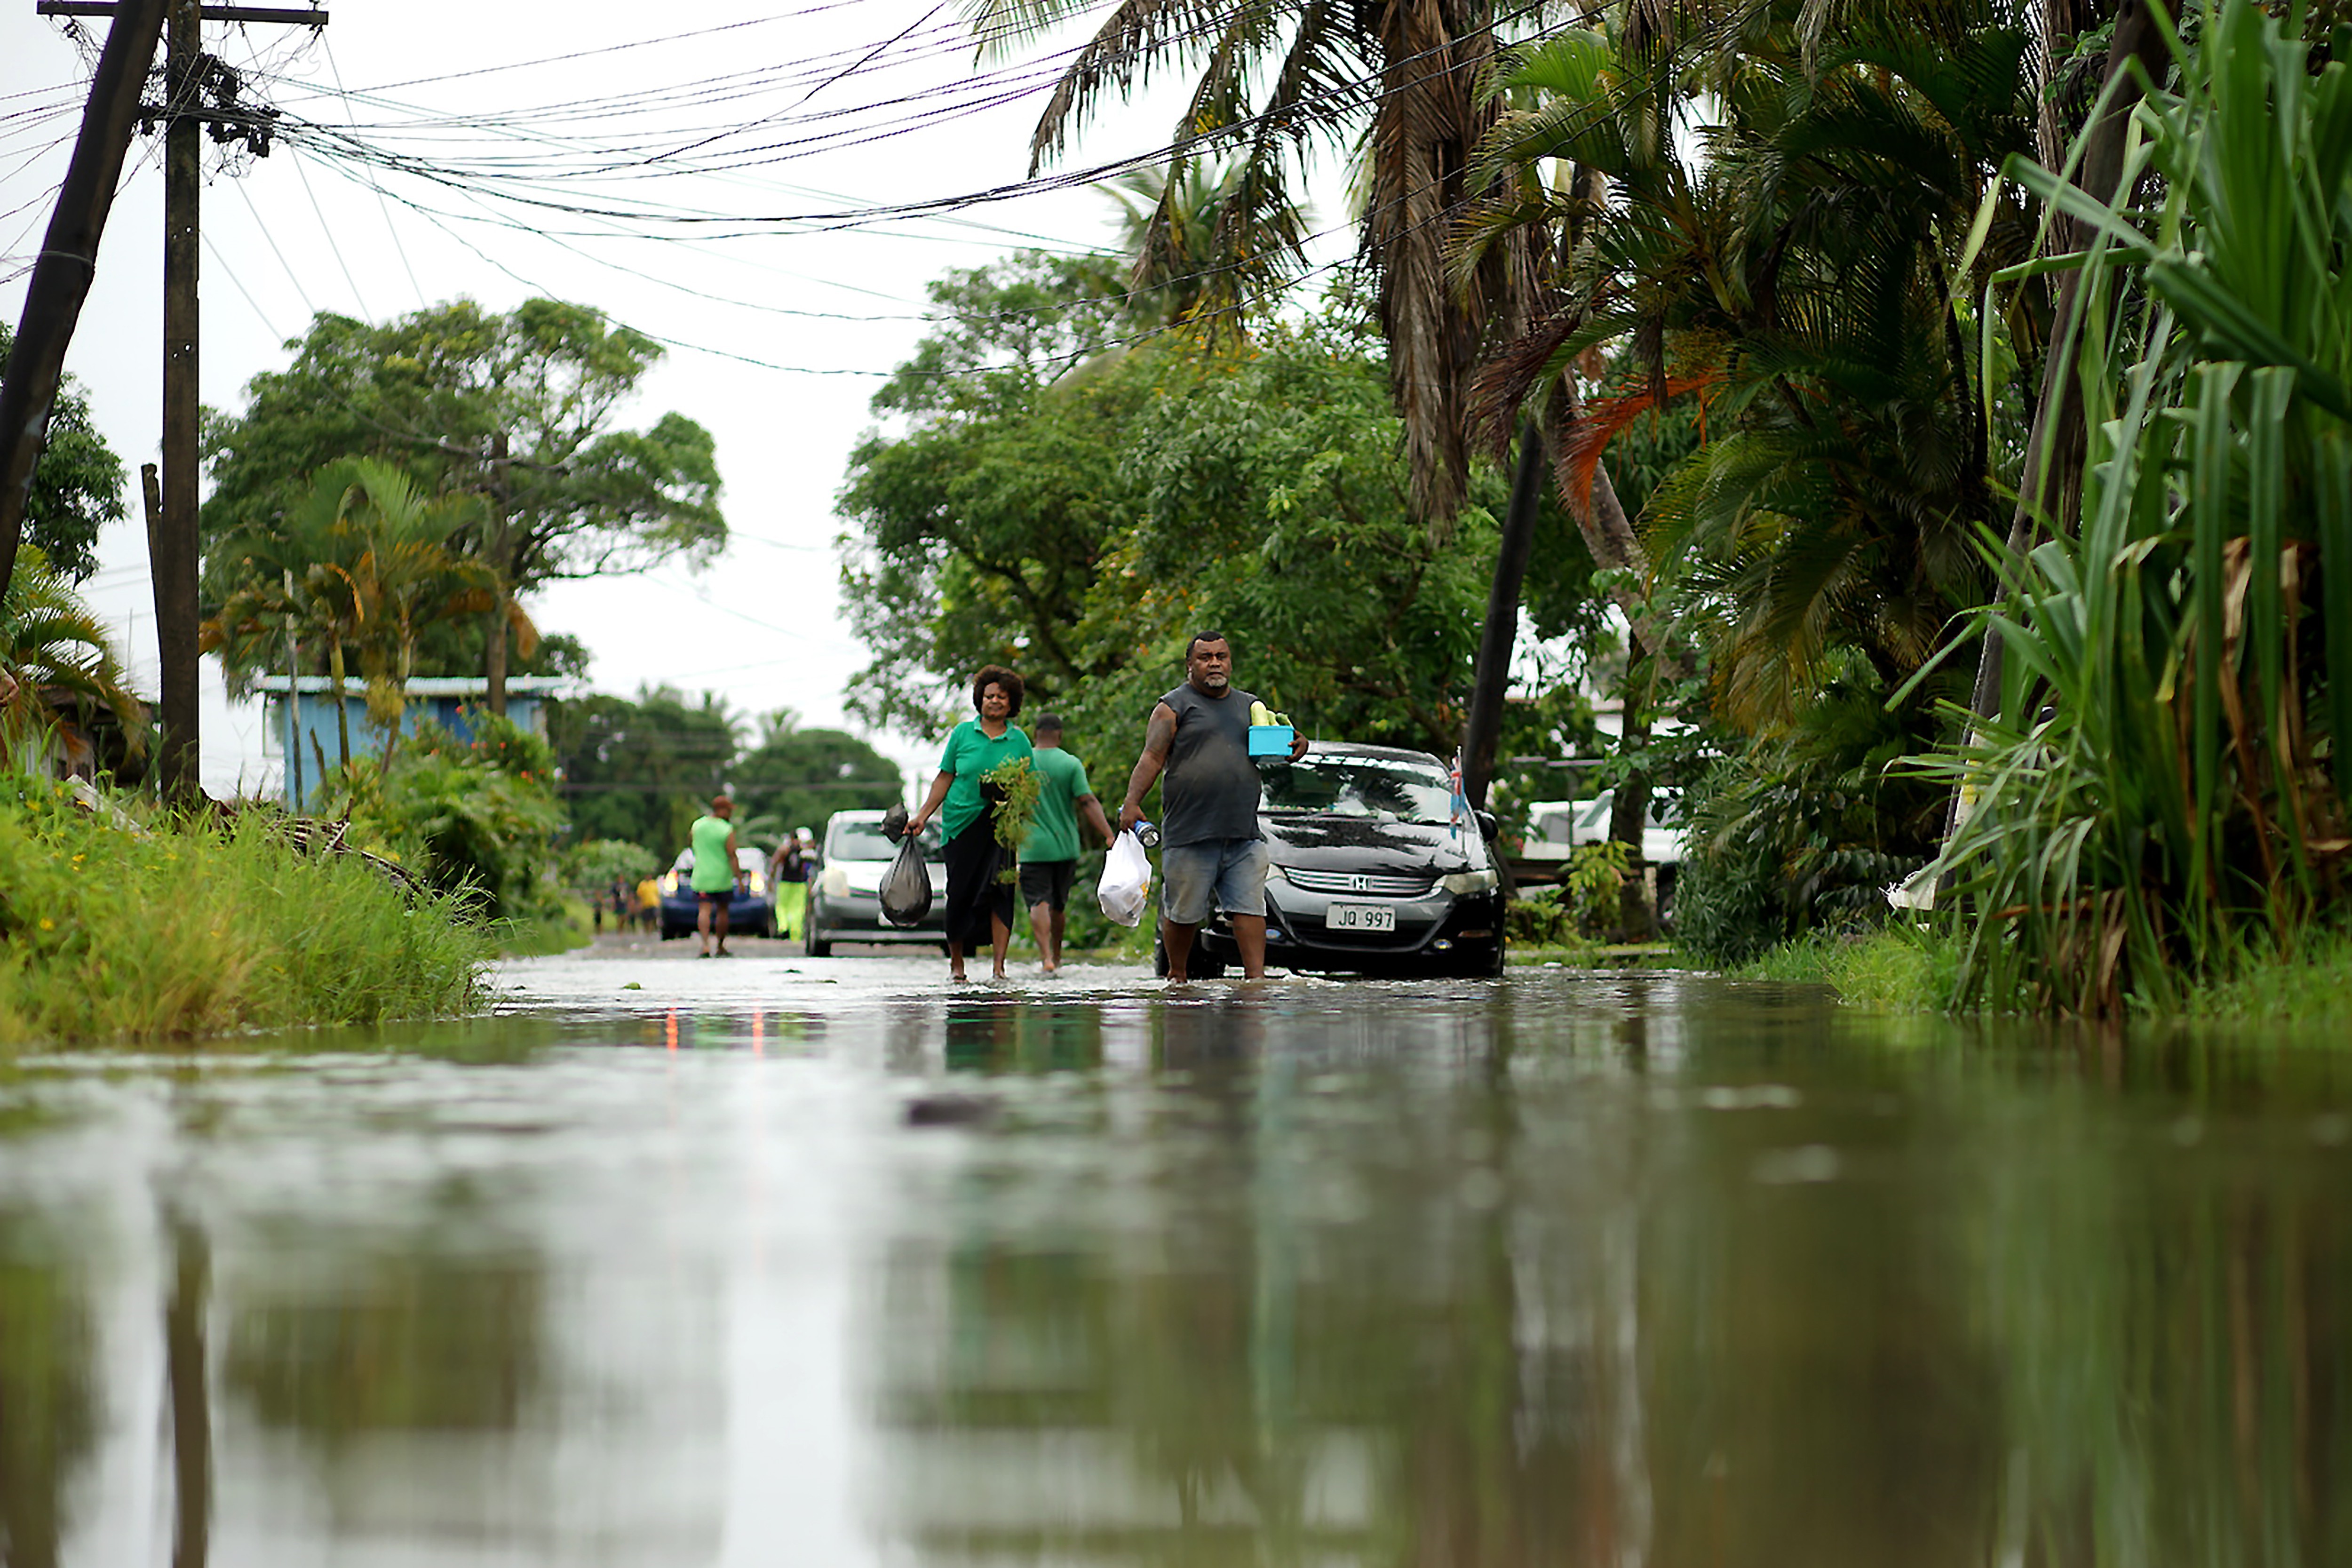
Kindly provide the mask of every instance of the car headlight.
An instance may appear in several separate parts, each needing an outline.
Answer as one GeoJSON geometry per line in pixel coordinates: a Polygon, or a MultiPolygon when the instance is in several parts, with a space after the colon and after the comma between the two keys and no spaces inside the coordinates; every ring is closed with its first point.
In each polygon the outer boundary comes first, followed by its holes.
{"type": "Polygon", "coordinates": [[[677,892],[680,880],[679,874],[674,870],[664,875],[660,883],[660,891],[666,896],[674,895],[677,892]]]}
{"type": "Polygon", "coordinates": [[[820,879],[820,889],[828,896],[837,898],[846,896],[849,891],[849,883],[846,870],[838,865],[824,868],[820,879]]]}
{"type": "Polygon", "coordinates": [[[763,897],[766,892],[766,881],[764,876],[758,872],[751,872],[748,879],[748,890],[752,897],[763,897]]]}
{"type": "Polygon", "coordinates": [[[1450,874],[1441,879],[1441,885],[1447,892],[1459,896],[1467,895],[1489,890],[1498,886],[1499,879],[1497,873],[1492,868],[1450,874]]]}

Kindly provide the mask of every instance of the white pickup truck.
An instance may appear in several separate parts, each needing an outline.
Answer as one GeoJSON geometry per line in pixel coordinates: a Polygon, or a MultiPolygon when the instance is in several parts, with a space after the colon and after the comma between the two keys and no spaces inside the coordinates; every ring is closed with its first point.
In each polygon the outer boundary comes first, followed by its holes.
{"type": "MultiPolygon", "coordinates": [[[[1614,791],[1604,791],[1591,800],[1538,802],[1530,805],[1528,832],[1518,858],[1528,861],[1565,860],[1574,847],[1605,840],[1609,836],[1614,791]]],[[[1678,866],[1684,857],[1685,837],[1682,829],[1661,824],[1654,806],[1643,827],[1642,851],[1644,861],[1656,867],[1678,866]]]]}

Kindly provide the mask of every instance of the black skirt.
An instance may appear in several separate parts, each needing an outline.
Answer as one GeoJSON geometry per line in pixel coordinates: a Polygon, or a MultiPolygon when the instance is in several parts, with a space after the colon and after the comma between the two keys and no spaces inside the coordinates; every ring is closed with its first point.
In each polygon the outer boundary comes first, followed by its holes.
{"type": "Polygon", "coordinates": [[[1002,849],[993,837],[992,812],[984,808],[964,829],[945,844],[944,851],[947,874],[945,936],[969,952],[976,952],[992,946],[992,921],[1002,921],[1009,930],[1013,921],[1014,887],[999,879],[1002,849]]]}

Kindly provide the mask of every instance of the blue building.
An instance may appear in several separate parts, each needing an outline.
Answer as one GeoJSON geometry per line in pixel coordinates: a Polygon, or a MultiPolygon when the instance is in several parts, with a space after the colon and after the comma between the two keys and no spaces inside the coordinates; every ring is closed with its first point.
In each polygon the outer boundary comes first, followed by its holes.
{"type": "MultiPolygon", "coordinates": [[[[294,786],[299,778],[304,795],[314,795],[323,771],[336,766],[340,755],[337,721],[330,678],[312,674],[295,678],[290,728],[287,675],[257,677],[253,688],[265,696],[268,721],[268,749],[284,763],[283,797],[290,807],[300,809],[294,786]],[[289,739],[297,754],[290,763],[285,759],[289,739]]],[[[479,677],[417,678],[407,681],[401,732],[413,735],[421,721],[435,721],[464,740],[472,737],[472,714],[482,707],[488,682],[479,677]]],[[[544,736],[547,726],[546,702],[571,683],[562,677],[510,677],[506,682],[508,718],[524,730],[544,736]]],[[[384,732],[366,710],[364,682],[352,678],[346,680],[343,702],[353,761],[380,754],[384,732]]]]}

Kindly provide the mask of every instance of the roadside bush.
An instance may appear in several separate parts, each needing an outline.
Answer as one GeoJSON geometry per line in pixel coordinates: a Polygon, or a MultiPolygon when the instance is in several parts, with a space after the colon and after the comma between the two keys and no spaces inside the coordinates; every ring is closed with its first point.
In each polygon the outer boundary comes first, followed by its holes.
{"type": "Polygon", "coordinates": [[[1895,764],[1927,747],[1936,736],[1936,722],[1925,688],[1889,710],[1874,672],[1855,658],[1782,731],[1718,762],[1687,793],[1687,846],[1675,889],[1675,939],[1693,957],[1718,966],[1747,963],[1774,945],[1814,931],[1847,934],[1877,928],[1888,918],[1884,891],[1925,864],[1936,846],[1944,794],[1895,764]]]}
{"type": "Polygon", "coordinates": [[[0,773],[0,1051],[23,1043],[135,1039],[452,1015],[468,1010],[489,944],[453,899],[430,894],[413,900],[356,857],[307,857],[273,835],[269,823],[249,816],[228,827],[143,818],[117,806],[93,815],[54,783],[0,773]]]}
{"type": "Polygon", "coordinates": [[[602,838],[574,846],[563,858],[564,881],[569,887],[600,892],[616,880],[634,888],[635,883],[660,869],[660,859],[649,849],[631,840],[602,838]]]}
{"type": "Polygon", "coordinates": [[[428,722],[403,741],[388,768],[359,762],[340,784],[349,800],[354,843],[385,851],[442,892],[475,897],[485,917],[517,921],[552,918],[559,909],[554,842],[566,822],[551,786],[551,757],[545,742],[506,719],[479,712],[469,716],[475,737],[461,741],[445,727],[428,722]]]}
{"type": "Polygon", "coordinates": [[[1507,902],[1504,912],[1507,942],[1527,946],[1559,946],[1603,942],[1616,934],[1622,920],[1621,891],[1628,871],[1630,847],[1612,840],[1575,847],[1566,860],[1559,886],[1538,889],[1507,902]]]}

